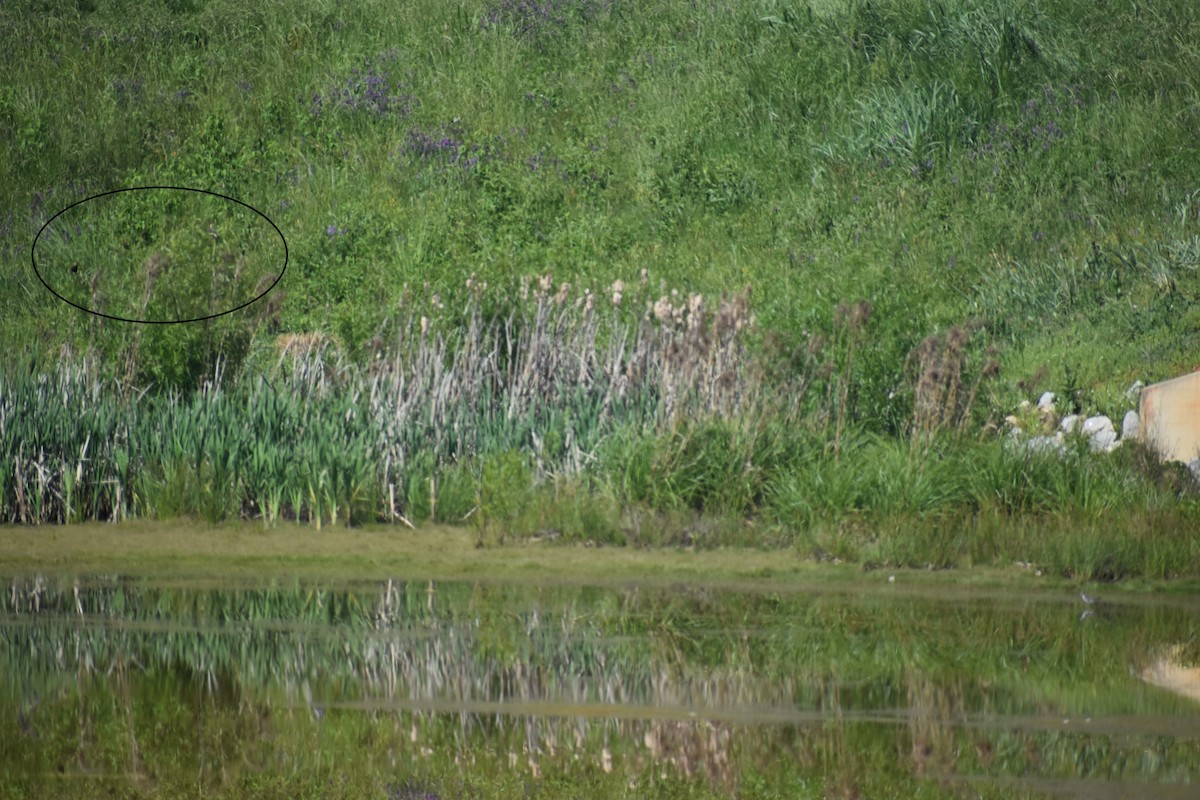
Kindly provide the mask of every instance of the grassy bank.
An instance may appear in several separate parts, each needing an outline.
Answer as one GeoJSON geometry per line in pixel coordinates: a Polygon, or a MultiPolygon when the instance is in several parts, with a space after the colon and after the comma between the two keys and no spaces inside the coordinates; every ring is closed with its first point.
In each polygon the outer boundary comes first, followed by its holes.
{"type": "MultiPolygon", "coordinates": [[[[1125,554],[1147,546],[1148,536],[1131,544],[1121,541],[1122,526],[1070,528],[1063,519],[1047,519],[1038,524],[1026,521],[1007,543],[1032,560],[997,561],[994,565],[963,559],[959,569],[906,568],[851,560],[817,560],[802,548],[725,547],[708,549],[615,547],[522,539],[478,549],[474,532],[465,526],[423,525],[415,532],[383,525],[315,530],[310,526],[286,522],[268,530],[252,522],[229,522],[218,525],[186,520],[133,520],[122,524],[84,523],[77,525],[9,528],[0,539],[0,557],[6,575],[123,575],[205,586],[279,579],[317,580],[336,585],[355,585],[391,579],[440,580],[610,586],[703,586],[744,591],[842,591],[857,595],[875,592],[983,599],[991,589],[1013,598],[1013,592],[1046,592],[1048,598],[1078,599],[1070,589],[1107,579],[1070,569],[1069,556],[1080,551],[1125,554]]],[[[1121,584],[1125,601],[1134,602],[1141,591],[1192,596],[1200,586],[1197,576],[1182,561],[1168,579],[1132,572],[1121,584]]],[[[964,536],[976,531],[964,525],[950,535],[964,536]]]]}
{"type": "Polygon", "coordinates": [[[1081,437],[1064,454],[1029,451],[1001,433],[983,431],[973,402],[992,377],[948,341],[916,352],[905,391],[914,399],[909,432],[901,438],[872,432],[846,411],[857,350],[871,348],[865,305],[847,306],[826,345],[817,334],[786,371],[745,344],[756,325],[745,295],[706,308],[698,296],[674,306],[666,299],[639,316],[584,291],[576,297],[547,283],[516,291],[507,316],[488,311],[485,289],[468,288],[462,307],[437,297],[390,324],[392,337],[364,368],[340,357],[334,342],[313,336],[262,356],[261,374],[252,382],[215,378],[195,392],[147,392],[100,373],[86,360],[43,373],[32,360],[0,381],[0,415],[6,470],[0,472],[0,511],[6,520],[28,524],[193,516],[211,523],[242,519],[313,525],[465,523],[478,547],[528,538],[600,545],[793,548],[803,557],[881,567],[1007,566],[1019,561],[1064,578],[1109,581],[1195,576],[1200,506],[1192,477],[1130,441],[1111,454],[1093,454],[1081,437]]]}
{"type": "Polygon", "coordinates": [[[1130,445],[1109,456],[1030,454],[987,432],[1021,401],[1053,389],[1068,410],[1122,414],[1126,386],[1189,370],[1200,341],[1200,155],[1197,144],[1200,13],[1181,0],[1121,14],[1079,0],[805,5],[787,3],[423,2],[396,9],[370,0],[334,10],[311,4],[244,13],[220,2],[174,4],[134,17],[90,4],[0,10],[3,37],[30,43],[0,90],[0,275],[11,289],[0,302],[0,520],[27,523],[178,517],[353,524],[466,522],[480,545],[529,536],[630,545],[787,545],[812,558],[912,566],[1033,561],[1061,574],[1106,579],[1193,574],[1199,511],[1190,479],[1130,445]],[[132,193],[79,206],[42,229],[64,207],[112,188],[185,186],[227,194],[266,214],[287,242],[288,270],[265,298],[231,314],[187,325],[133,325],[86,314],[54,298],[28,266],[34,236],[40,272],[80,304],[116,316],[214,313],[265,287],[282,269],[273,232],[254,238],[213,199],[132,193]]]}

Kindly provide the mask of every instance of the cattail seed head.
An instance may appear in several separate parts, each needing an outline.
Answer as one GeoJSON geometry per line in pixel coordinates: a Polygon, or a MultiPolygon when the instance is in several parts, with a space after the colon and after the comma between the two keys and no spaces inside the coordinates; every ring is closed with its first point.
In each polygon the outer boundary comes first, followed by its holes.
{"type": "Polygon", "coordinates": [[[869,322],[873,309],[872,305],[868,300],[863,300],[855,304],[851,313],[851,320],[850,324],[852,329],[857,330],[862,328],[869,322]]]}
{"type": "Polygon", "coordinates": [[[156,278],[166,269],[168,262],[166,256],[161,253],[153,253],[147,258],[146,263],[147,274],[151,279],[156,278]]]}

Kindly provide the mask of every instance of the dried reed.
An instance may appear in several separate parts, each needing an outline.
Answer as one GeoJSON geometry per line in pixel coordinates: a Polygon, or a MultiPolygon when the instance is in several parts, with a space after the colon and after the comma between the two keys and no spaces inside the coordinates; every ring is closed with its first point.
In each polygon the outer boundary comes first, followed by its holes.
{"type": "Polygon", "coordinates": [[[999,374],[999,362],[989,350],[987,360],[963,393],[968,368],[967,345],[970,335],[968,328],[963,326],[953,326],[943,335],[930,335],[910,354],[905,371],[915,365],[914,401],[911,431],[914,439],[926,439],[940,431],[950,430],[963,431],[967,425],[979,389],[983,382],[999,374]]]}
{"type": "MultiPolygon", "coordinates": [[[[779,345],[756,352],[748,343],[754,328],[750,288],[711,303],[698,294],[651,290],[646,274],[635,286],[619,281],[599,292],[558,282],[549,274],[498,290],[471,279],[457,295],[406,292],[395,317],[379,328],[364,366],[327,334],[293,333],[273,339],[275,358],[261,373],[229,381],[218,358],[208,381],[196,392],[147,394],[119,378],[101,375],[96,362],[68,355],[46,371],[29,364],[0,373],[0,520],[29,523],[196,513],[210,519],[243,516],[325,523],[426,518],[489,520],[524,489],[510,483],[570,480],[587,471],[618,432],[650,441],[657,454],[644,462],[677,501],[703,508],[705,492],[739,507],[760,503],[771,471],[789,462],[797,428],[831,437],[835,459],[851,422],[856,354],[863,345],[872,309],[866,301],[838,306],[830,348],[820,334],[806,337],[781,364],[772,363],[779,345]],[[483,470],[484,462],[515,453],[512,469],[483,470]]],[[[966,335],[956,328],[943,338],[931,338],[913,354],[918,371],[913,429],[918,434],[965,422],[987,366],[965,394],[961,391],[966,335]]]]}

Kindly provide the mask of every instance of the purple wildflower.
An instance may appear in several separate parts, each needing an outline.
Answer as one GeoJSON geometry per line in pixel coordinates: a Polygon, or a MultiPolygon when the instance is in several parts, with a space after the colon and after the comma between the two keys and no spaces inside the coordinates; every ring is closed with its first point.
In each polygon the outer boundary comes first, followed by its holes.
{"type": "Polygon", "coordinates": [[[116,94],[118,103],[123,106],[136,101],[141,100],[144,94],[144,84],[142,80],[135,78],[131,78],[124,80],[114,80],[109,84],[116,94]]]}
{"type": "Polygon", "coordinates": [[[586,23],[610,9],[611,0],[497,0],[488,9],[480,23],[482,30],[507,29],[514,37],[521,38],[541,46],[553,35],[566,29],[574,22],[586,23]]]}
{"type": "Polygon", "coordinates": [[[464,172],[471,172],[485,160],[492,158],[503,151],[506,141],[503,136],[495,136],[493,142],[482,146],[464,141],[462,129],[457,119],[452,124],[430,131],[414,128],[407,133],[396,153],[414,163],[435,164],[437,171],[442,172],[454,167],[464,172]]]}
{"type": "Polygon", "coordinates": [[[407,117],[418,103],[416,97],[401,91],[405,84],[393,80],[389,65],[399,57],[395,52],[387,52],[373,59],[367,59],[362,69],[356,68],[352,69],[349,77],[337,83],[325,94],[313,94],[309,103],[310,112],[314,115],[320,115],[326,108],[326,104],[336,111],[360,112],[376,118],[391,116],[407,117]]]}
{"type": "Polygon", "coordinates": [[[1086,106],[1078,86],[1070,85],[1059,88],[1049,85],[1042,87],[1041,99],[1030,99],[1022,104],[1017,120],[1011,124],[1000,122],[993,122],[978,144],[969,154],[972,159],[999,157],[999,162],[994,167],[994,173],[999,174],[1001,165],[1006,169],[1013,167],[1013,160],[1006,154],[1025,153],[1037,147],[1046,152],[1067,135],[1060,124],[1060,118],[1071,109],[1080,109],[1086,106]]]}

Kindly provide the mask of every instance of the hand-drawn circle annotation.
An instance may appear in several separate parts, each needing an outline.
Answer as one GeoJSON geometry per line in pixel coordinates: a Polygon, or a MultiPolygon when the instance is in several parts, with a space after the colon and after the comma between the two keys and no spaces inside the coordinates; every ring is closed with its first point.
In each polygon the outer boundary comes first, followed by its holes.
{"type": "Polygon", "coordinates": [[[261,211],[234,198],[206,190],[182,187],[149,186],[118,189],[89,197],[65,207],[46,222],[34,238],[31,255],[34,272],[45,287],[60,300],[89,313],[118,321],[151,324],[175,324],[208,320],[246,308],[270,293],[288,267],[288,243],[277,225],[261,211]]]}

